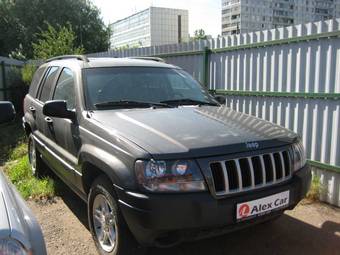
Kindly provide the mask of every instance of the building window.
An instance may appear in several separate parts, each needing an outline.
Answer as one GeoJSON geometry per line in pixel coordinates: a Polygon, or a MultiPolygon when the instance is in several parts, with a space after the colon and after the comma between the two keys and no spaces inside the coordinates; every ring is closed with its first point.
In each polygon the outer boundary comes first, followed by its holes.
{"type": "Polygon", "coordinates": [[[178,15],[178,43],[181,43],[182,42],[181,38],[182,40],[182,16],[180,15],[178,15]]]}

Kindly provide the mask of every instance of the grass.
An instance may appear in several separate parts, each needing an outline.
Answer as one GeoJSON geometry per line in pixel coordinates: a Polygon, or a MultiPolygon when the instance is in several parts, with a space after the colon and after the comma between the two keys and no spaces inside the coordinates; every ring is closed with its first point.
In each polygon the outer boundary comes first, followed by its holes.
{"type": "Polygon", "coordinates": [[[311,187],[306,197],[308,200],[315,201],[319,201],[320,196],[322,189],[322,187],[319,176],[313,175],[312,184],[311,182],[311,187]]]}
{"type": "MultiPolygon", "coordinates": [[[[18,120],[14,122],[9,124],[4,124],[0,125],[0,165],[2,165],[9,160],[10,155],[13,154],[13,150],[15,150],[17,146],[21,144],[25,144],[26,142],[25,134],[22,126],[20,120],[18,120]]],[[[17,155],[13,155],[14,158],[17,155]]]]}
{"type": "Polygon", "coordinates": [[[26,199],[49,199],[55,197],[56,183],[51,177],[37,178],[32,174],[27,155],[27,142],[19,122],[18,122],[0,126],[0,164],[4,164],[4,171],[8,178],[16,187],[22,196],[26,199]]]}
{"type": "Polygon", "coordinates": [[[54,180],[49,177],[44,177],[46,178],[39,179],[33,176],[31,171],[29,162],[27,156],[23,156],[15,160],[8,162],[5,166],[5,172],[9,179],[16,187],[22,196],[26,199],[45,199],[43,198],[49,199],[55,196],[55,185],[54,180]]]}

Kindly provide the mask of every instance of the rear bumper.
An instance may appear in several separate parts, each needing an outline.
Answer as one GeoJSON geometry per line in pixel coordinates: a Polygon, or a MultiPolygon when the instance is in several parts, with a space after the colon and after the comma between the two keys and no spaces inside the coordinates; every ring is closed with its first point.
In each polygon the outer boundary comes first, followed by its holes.
{"type": "Polygon", "coordinates": [[[310,168],[306,166],[295,174],[290,180],[285,183],[263,189],[234,196],[219,200],[215,199],[209,192],[186,194],[138,194],[124,191],[120,189],[116,189],[119,199],[121,209],[131,231],[139,242],[144,245],[153,245],[162,246],[173,245],[183,241],[199,239],[222,234],[246,227],[272,218],[284,212],[284,210],[274,212],[264,216],[240,223],[236,223],[236,204],[268,196],[289,190],[290,192],[290,203],[287,209],[293,209],[304,197],[309,189],[311,181],[311,173],[310,168]]]}

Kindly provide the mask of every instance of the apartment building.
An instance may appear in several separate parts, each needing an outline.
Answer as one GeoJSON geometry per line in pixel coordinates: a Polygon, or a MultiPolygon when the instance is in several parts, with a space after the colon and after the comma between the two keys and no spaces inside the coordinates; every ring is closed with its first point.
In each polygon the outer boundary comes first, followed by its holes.
{"type": "Polygon", "coordinates": [[[117,21],[110,25],[112,33],[111,40],[111,48],[130,47],[145,47],[178,43],[189,41],[189,15],[187,10],[153,7],[147,9],[125,18],[121,20],[117,21]]]}
{"type": "Polygon", "coordinates": [[[340,0],[222,0],[222,35],[226,35],[263,30],[292,25],[330,19],[334,17],[340,17],[340,0]]]}

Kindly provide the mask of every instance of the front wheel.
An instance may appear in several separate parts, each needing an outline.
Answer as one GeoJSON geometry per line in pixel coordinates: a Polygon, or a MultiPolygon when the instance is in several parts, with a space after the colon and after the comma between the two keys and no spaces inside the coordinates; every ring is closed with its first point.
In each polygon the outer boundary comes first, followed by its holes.
{"type": "Polygon", "coordinates": [[[88,217],[91,233],[99,253],[105,255],[123,255],[142,254],[143,252],[132,235],[119,209],[114,193],[112,184],[103,175],[95,180],[90,190],[88,201],[88,217]]]}

